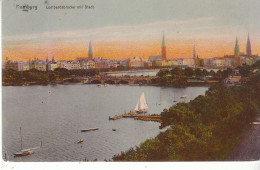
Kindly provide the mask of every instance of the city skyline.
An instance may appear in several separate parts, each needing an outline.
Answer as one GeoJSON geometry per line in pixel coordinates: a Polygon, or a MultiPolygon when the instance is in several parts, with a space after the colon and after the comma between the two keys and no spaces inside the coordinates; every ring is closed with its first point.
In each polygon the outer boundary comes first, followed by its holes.
{"type": "MultiPolygon", "coordinates": [[[[236,36],[238,40],[240,51],[246,53],[247,39],[248,31],[250,35],[252,54],[260,54],[260,35],[259,12],[256,8],[260,2],[255,0],[251,0],[246,2],[238,0],[235,4],[225,0],[220,2],[199,0],[195,1],[165,1],[159,4],[157,0],[136,2],[134,6],[134,2],[126,1],[119,2],[111,0],[109,1],[89,1],[95,5],[95,10],[76,10],[72,11],[68,10],[48,10],[44,9],[45,3],[31,2],[34,5],[38,5],[38,10],[26,12],[15,9],[11,2],[5,1],[3,5],[10,7],[3,9],[2,54],[4,60],[7,56],[9,59],[25,61],[35,58],[44,59],[48,55],[55,55],[58,60],[63,60],[74,59],[78,57],[87,57],[89,41],[93,42],[92,43],[94,57],[101,57],[109,59],[123,59],[137,57],[149,58],[154,55],[161,55],[161,38],[164,31],[165,35],[165,41],[167,49],[167,58],[187,58],[193,56],[193,46],[196,45],[197,54],[203,58],[220,57],[233,54],[236,36]],[[27,18],[31,22],[16,22],[19,21],[25,21],[27,18]]],[[[61,1],[49,1],[49,5],[58,5],[61,1]]],[[[64,0],[62,4],[69,4],[70,1],[64,0]]],[[[85,1],[78,1],[74,4],[80,4],[85,1]]],[[[29,2],[25,0],[22,2],[29,2]]]]}

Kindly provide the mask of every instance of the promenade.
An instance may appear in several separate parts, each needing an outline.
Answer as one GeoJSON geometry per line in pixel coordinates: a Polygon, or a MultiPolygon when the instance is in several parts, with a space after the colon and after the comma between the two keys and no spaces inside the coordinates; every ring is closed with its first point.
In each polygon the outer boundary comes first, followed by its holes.
{"type": "Polygon", "coordinates": [[[250,124],[249,129],[244,135],[238,144],[234,149],[230,155],[227,159],[227,161],[255,161],[260,160],[260,110],[259,110],[255,121],[250,124]]]}

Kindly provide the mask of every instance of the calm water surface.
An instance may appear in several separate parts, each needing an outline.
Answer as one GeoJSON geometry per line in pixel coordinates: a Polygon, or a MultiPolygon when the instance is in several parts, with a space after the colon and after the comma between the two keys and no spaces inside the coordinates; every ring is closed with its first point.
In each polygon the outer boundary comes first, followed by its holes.
{"type": "Polygon", "coordinates": [[[3,120],[3,154],[6,153],[8,161],[80,161],[87,157],[90,161],[96,158],[100,161],[111,159],[113,155],[119,153],[137,145],[149,138],[154,137],[160,132],[159,127],[160,123],[143,121],[126,118],[118,120],[108,120],[108,117],[127,112],[134,109],[139,95],[144,91],[149,107],[149,114],[160,113],[164,108],[168,108],[173,105],[174,98],[178,98],[183,95],[188,95],[187,101],[205,93],[208,88],[204,87],[172,88],[167,88],[144,86],[129,86],[125,85],[117,86],[112,85],[106,88],[99,88],[95,85],[79,85],[36,86],[16,87],[11,86],[2,88],[3,98],[3,120]],[[42,148],[37,150],[30,156],[13,158],[12,154],[20,151],[21,145],[19,131],[20,126],[22,130],[23,149],[40,146],[42,140],[42,148]],[[99,131],[85,132],[80,132],[80,129],[87,129],[90,128],[99,128],[99,131]],[[86,140],[81,144],[76,144],[77,140],[82,138],[86,140]],[[117,131],[111,131],[114,127],[117,131]]]}

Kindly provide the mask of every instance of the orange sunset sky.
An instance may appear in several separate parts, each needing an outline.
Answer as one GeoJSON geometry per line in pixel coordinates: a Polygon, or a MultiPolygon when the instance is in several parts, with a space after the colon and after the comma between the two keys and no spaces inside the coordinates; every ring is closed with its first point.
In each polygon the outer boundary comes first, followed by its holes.
{"type": "MultiPolygon", "coordinates": [[[[119,1],[113,0],[103,0],[91,1],[96,8],[92,10],[47,10],[44,3],[37,1],[21,0],[23,2],[38,6],[38,10],[33,10],[26,12],[16,9],[12,2],[6,1],[3,2],[2,18],[2,58],[4,61],[7,57],[11,60],[24,61],[36,58],[44,60],[48,54],[50,56],[55,56],[56,60],[66,60],[75,59],[78,57],[87,57],[88,53],[88,47],[90,40],[92,43],[94,58],[119,59],[138,57],[148,58],[153,55],[161,55],[161,50],[162,36],[164,31],[166,44],[167,58],[181,58],[192,57],[193,49],[194,44],[200,58],[221,57],[225,55],[232,55],[234,52],[235,41],[237,36],[241,52],[245,52],[248,33],[250,37],[253,54],[260,54],[260,19],[259,0],[249,0],[245,1],[241,0],[234,1],[224,0],[217,1],[213,0],[165,0],[161,1],[155,0],[131,0],[123,0],[119,1]]],[[[61,5],[72,4],[69,0],[58,1],[50,0],[48,5],[61,5]]],[[[81,4],[85,0],[79,0],[72,3],[81,4]]]]}
{"type": "MultiPolygon", "coordinates": [[[[45,59],[47,55],[54,56],[58,60],[69,60],[74,59],[78,57],[87,57],[88,48],[88,44],[90,40],[73,40],[71,41],[43,42],[36,43],[3,45],[3,61],[7,57],[11,60],[22,61],[26,61],[34,59],[35,57],[39,59],[45,59]]],[[[137,57],[149,58],[149,56],[156,55],[161,55],[161,39],[149,41],[149,37],[147,41],[127,41],[113,40],[105,42],[101,40],[92,40],[92,45],[94,56],[97,58],[102,57],[108,59],[123,59],[137,57]]],[[[200,58],[218,57],[222,57],[225,55],[232,55],[234,52],[235,37],[234,40],[198,40],[195,42],[191,40],[175,40],[167,38],[167,34],[166,37],[167,58],[171,58],[192,57],[193,50],[193,46],[196,46],[197,53],[200,58]]],[[[251,40],[253,54],[257,54],[259,50],[260,52],[259,46],[255,45],[260,42],[255,42],[251,40]]],[[[241,52],[245,52],[246,44],[246,36],[244,36],[244,40],[239,42],[241,52]]]]}

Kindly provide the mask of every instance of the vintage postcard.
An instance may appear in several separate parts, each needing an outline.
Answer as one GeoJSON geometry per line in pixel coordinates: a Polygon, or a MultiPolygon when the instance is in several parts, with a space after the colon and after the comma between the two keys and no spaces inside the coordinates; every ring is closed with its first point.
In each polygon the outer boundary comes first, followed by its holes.
{"type": "Polygon", "coordinates": [[[9,162],[135,162],[244,161],[259,161],[260,157],[260,55],[260,0],[254,0],[124,0],[2,0],[2,139],[2,160],[9,162]]]}

